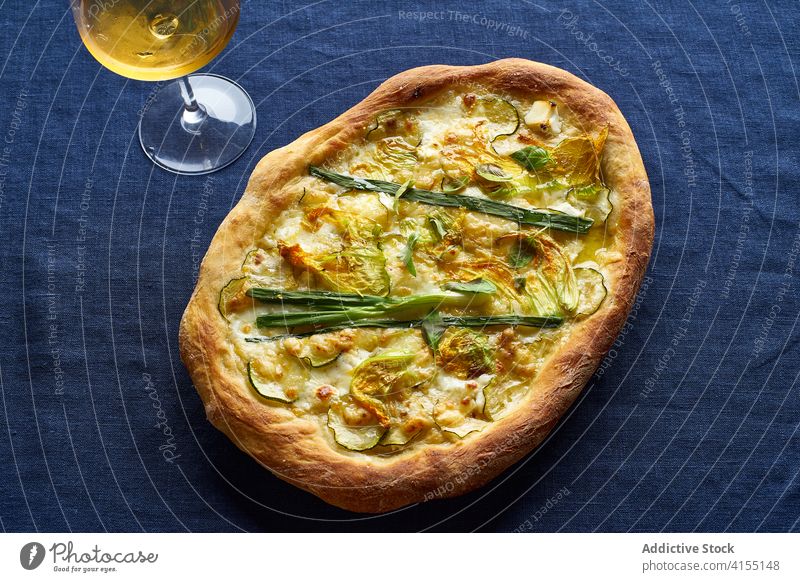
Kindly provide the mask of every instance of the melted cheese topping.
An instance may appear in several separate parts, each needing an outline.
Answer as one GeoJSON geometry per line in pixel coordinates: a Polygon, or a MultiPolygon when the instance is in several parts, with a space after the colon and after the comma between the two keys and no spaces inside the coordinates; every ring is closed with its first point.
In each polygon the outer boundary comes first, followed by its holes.
{"type": "MultiPolygon", "coordinates": [[[[521,207],[546,209],[596,220],[587,235],[520,226],[506,219],[457,208],[436,207],[372,192],[354,192],[312,176],[299,177],[293,185],[300,201],[280,214],[242,265],[243,288],[222,298],[237,355],[259,380],[284,391],[279,399],[264,400],[264,406],[285,406],[299,416],[317,421],[337,451],[362,450],[357,454],[390,455],[397,451],[465,438],[512,411],[536,384],[535,377],[550,355],[564,342],[573,320],[581,315],[563,292],[552,295],[567,278],[582,270],[593,275],[584,281],[579,302],[609,286],[602,276],[604,266],[618,258],[608,250],[612,241],[604,224],[614,196],[599,181],[599,162],[604,136],[586,135],[548,97],[526,101],[507,96],[452,91],[418,108],[380,114],[364,137],[324,165],[331,172],[442,191],[449,183],[467,182],[458,194],[494,199],[521,207]],[[426,342],[420,329],[357,328],[315,335],[255,342],[246,340],[287,333],[286,329],[259,329],[254,322],[260,314],[301,311],[303,307],[242,301],[242,289],[253,287],[295,290],[353,291],[335,287],[357,275],[358,263],[333,278],[290,259],[286,249],[321,262],[353,249],[366,249],[382,258],[390,297],[440,293],[445,282],[487,278],[499,288],[495,294],[466,308],[443,307],[444,315],[561,315],[566,321],[556,329],[493,326],[482,329],[449,328],[442,334],[436,354],[426,342]],[[540,169],[525,168],[510,155],[526,147],[543,148],[549,159],[540,169]],[[493,165],[507,181],[487,182],[475,170],[481,163],[493,165]],[[408,268],[408,240],[413,235],[418,240],[411,253],[416,276],[408,268]],[[527,263],[509,258],[522,249],[532,256],[527,263]],[[328,412],[336,406],[336,423],[328,412]]],[[[358,280],[379,289],[375,271],[365,271],[358,280]]]]}

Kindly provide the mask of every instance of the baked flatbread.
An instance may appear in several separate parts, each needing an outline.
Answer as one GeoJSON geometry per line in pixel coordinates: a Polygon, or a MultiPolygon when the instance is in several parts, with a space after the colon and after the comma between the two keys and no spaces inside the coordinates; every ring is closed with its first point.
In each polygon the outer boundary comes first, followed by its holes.
{"type": "Polygon", "coordinates": [[[608,95],[563,70],[519,58],[470,67],[430,66],[406,71],[386,81],[362,102],[329,123],[266,155],[255,168],[242,199],[224,220],[210,246],[180,329],[181,355],[202,398],[210,421],[273,474],[342,508],[364,512],[382,512],[436,497],[457,495],[483,485],[540,443],[575,399],[620,331],[645,270],[652,243],[654,223],[647,175],[628,124],[608,95]]]}

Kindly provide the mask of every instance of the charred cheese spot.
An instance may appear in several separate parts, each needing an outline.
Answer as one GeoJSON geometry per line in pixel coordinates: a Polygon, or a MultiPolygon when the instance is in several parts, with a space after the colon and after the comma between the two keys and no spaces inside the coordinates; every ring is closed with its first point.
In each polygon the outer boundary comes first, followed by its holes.
{"type": "Polygon", "coordinates": [[[333,386],[326,384],[317,387],[316,394],[319,399],[324,400],[328,399],[336,393],[336,391],[333,386]]]}

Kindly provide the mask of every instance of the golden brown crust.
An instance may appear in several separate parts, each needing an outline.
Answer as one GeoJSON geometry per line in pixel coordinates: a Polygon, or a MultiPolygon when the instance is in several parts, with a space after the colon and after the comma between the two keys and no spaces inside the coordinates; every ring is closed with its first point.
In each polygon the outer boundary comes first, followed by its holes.
{"type": "Polygon", "coordinates": [[[652,243],[654,222],[647,176],[630,128],[610,96],[563,70],[522,59],[506,59],[479,66],[459,67],[436,65],[409,70],[387,80],[366,99],[331,122],[266,155],[255,168],[242,199],[222,223],[201,266],[198,283],[180,325],[181,356],[202,399],[210,422],[277,476],[339,507],[359,512],[383,512],[431,498],[456,496],[483,485],[538,446],[577,397],[620,331],[644,274],[652,243]],[[613,291],[598,312],[573,326],[562,348],[553,355],[536,377],[536,386],[512,413],[460,441],[420,447],[388,459],[333,449],[318,423],[295,415],[284,407],[266,405],[255,396],[247,384],[244,366],[228,339],[228,326],[216,309],[220,287],[238,275],[244,254],[267,229],[272,218],[289,205],[296,195],[283,186],[359,138],[368,122],[381,110],[417,104],[448,88],[478,83],[498,92],[553,96],[569,110],[572,116],[587,125],[584,129],[610,127],[602,162],[603,177],[615,193],[615,208],[607,223],[615,232],[613,249],[623,257],[606,268],[613,291]]]}

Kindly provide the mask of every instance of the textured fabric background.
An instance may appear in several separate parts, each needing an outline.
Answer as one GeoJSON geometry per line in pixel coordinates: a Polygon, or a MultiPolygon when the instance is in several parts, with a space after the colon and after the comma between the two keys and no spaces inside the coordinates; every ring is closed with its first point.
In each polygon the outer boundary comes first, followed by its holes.
{"type": "Polygon", "coordinates": [[[155,85],[124,79],[102,68],[82,47],[65,1],[0,2],[0,342],[0,525],[7,531],[287,531],[428,530],[453,531],[784,531],[800,529],[800,416],[798,299],[800,91],[796,75],[800,6],[795,2],[522,2],[243,2],[241,23],[228,48],[205,69],[239,80],[258,104],[258,130],[251,148],[236,164],[209,177],[178,177],[155,168],[141,153],[136,133],[137,116],[155,85]],[[342,512],[270,476],[211,427],[178,356],[176,328],[193,286],[195,264],[260,157],[353,106],[388,76],[411,67],[433,63],[476,64],[513,55],[564,67],[608,92],[626,115],[640,146],[651,180],[658,229],[648,279],[622,337],[577,403],[544,446],[483,489],[460,499],[432,502],[375,518],[342,512]],[[440,11],[422,20],[417,11],[440,11]]]}

